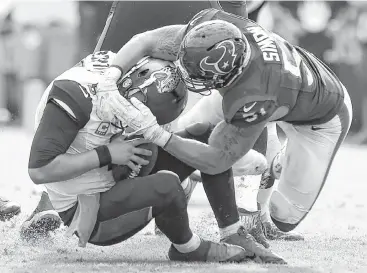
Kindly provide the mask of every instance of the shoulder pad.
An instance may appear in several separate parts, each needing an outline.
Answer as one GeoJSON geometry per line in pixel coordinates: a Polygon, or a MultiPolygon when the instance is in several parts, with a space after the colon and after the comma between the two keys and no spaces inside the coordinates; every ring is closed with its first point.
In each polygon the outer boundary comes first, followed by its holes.
{"type": "Polygon", "coordinates": [[[89,121],[91,111],[93,106],[89,93],[85,89],[85,88],[75,81],[69,80],[56,80],[53,84],[49,93],[48,100],[53,102],[63,109],[82,127],[89,121]]]}

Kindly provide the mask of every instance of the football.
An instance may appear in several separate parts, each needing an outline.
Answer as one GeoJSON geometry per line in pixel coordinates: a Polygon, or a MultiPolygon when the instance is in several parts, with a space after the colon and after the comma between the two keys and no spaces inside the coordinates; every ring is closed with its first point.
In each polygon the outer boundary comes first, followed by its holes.
{"type": "MultiPolygon", "coordinates": [[[[150,156],[138,155],[141,157],[149,161],[149,165],[139,165],[140,169],[138,173],[134,172],[131,168],[126,165],[120,165],[112,164],[112,167],[111,167],[114,180],[117,182],[125,179],[137,177],[141,177],[149,175],[153,169],[155,165],[158,155],[158,146],[152,143],[145,143],[138,146],[137,147],[145,149],[152,151],[152,155],[150,156]]],[[[127,140],[132,140],[138,138],[142,138],[138,136],[134,136],[126,139],[127,140]]]]}

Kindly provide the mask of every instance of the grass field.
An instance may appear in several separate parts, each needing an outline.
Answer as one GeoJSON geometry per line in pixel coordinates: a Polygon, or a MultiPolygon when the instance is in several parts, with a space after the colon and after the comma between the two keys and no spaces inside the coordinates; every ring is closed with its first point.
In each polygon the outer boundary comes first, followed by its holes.
{"type": "MultiPolygon", "coordinates": [[[[0,273],[13,272],[139,272],[183,272],[187,273],[202,272],[238,273],[291,272],[299,273],[326,272],[344,273],[349,272],[367,273],[367,182],[365,176],[367,157],[367,148],[348,146],[343,147],[337,157],[326,185],[315,207],[303,223],[296,229],[307,237],[304,242],[272,242],[273,249],[285,257],[289,264],[287,266],[263,265],[252,263],[222,265],[216,264],[190,264],[169,262],[165,257],[170,243],[162,237],[138,235],[121,244],[110,247],[98,247],[89,245],[84,249],[78,248],[76,238],[66,239],[61,229],[48,240],[36,245],[27,244],[19,239],[19,226],[36,205],[40,190],[34,187],[27,175],[27,163],[31,139],[29,135],[15,129],[0,130],[1,169],[0,194],[10,197],[22,205],[22,214],[13,220],[4,223],[0,221],[0,273]]],[[[218,239],[217,227],[200,188],[194,194],[190,208],[190,219],[194,230],[205,238],[218,239]]],[[[255,196],[254,192],[248,195],[255,196]]]]}

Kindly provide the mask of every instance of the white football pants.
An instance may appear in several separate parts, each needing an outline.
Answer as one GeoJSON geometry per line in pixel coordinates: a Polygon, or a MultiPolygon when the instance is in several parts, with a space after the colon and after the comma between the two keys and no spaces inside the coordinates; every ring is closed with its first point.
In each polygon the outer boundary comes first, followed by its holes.
{"type": "Polygon", "coordinates": [[[287,136],[288,141],[279,162],[282,167],[279,183],[277,188],[272,194],[270,202],[270,214],[274,223],[283,231],[289,231],[295,228],[304,218],[311,209],[319,195],[324,185],[334,158],[349,130],[352,119],[352,104],[347,90],[344,88],[345,94],[344,105],[338,114],[331,120],[323,124],[312,126],[298,126],[290,124],[286,122],[277,122],[287,136]]]}

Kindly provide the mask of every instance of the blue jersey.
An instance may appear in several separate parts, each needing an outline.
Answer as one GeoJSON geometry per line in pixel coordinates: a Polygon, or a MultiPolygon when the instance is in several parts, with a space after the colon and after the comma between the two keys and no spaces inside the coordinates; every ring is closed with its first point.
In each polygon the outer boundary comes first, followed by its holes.
{"type": "Polygon", "coordinates": [[[223,98],[223,111],[227,122],[240,117],[252,124],[264,120],[278,112],[279,118],[275,116],[275,120],[281,120],[296,124],[317,124],[326,122],[333,118],[343,105],[344,93],[341,82],[331,70],[312,54],[301,48],[294,46],[276,34],[263,28],[258,24],[248,19],[213,9],[208,9],[196,15],[187,26],[187,32],[200,23],[212,20],[224,20],[237,26],[243,33],[249,43],[251,54],[249,63],[238,80],[229,87],[223,98]]]}

